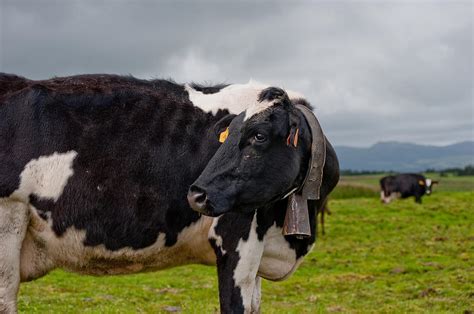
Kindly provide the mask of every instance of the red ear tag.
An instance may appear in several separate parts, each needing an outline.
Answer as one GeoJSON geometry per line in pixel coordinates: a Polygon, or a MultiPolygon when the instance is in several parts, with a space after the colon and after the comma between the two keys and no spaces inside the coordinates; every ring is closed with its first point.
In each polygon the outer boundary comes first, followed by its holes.
{"type": "Polygon", "coordinates": [[[299,129],[296,129],[296,131],[293,142],[293,146],[296,147],[297,147],[298,141],[298,139],[299,129]]]}

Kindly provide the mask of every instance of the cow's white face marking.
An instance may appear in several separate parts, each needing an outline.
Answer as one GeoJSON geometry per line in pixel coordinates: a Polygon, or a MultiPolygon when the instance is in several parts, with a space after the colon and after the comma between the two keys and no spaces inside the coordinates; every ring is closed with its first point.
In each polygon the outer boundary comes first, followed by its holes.
{"type": "Polygon", "coordinates": [[[425,180],[426,186],[427,188],[431,187],[432,183],[432,180],[431,179],[427,179],[425,180]]]}
{"type": "Polygon", "coordinates": [[[243,121],[245,121],[249,119],[255,115],[269,108],[279,101],[277,100],[269,101],[265,100],[261,102],[257,102],[253,104],[249,107],[247,109],[245,112],[245,116],[243,121]]]}
{"type": "Polygon", "coordinates": [[[20,175],[20,185],[18,189],[12,193],[10,197],[22,200],[27,202],[29,195],[33,194],[42,199],[48,199],[57,201],[62,194],[63,190],[66,185],[68,180],[73,174],[72,164],[74,159],[77,155],[77,151],[71,151],[64,153],[58,153],[56,152],[48,156],[42,156],[27,163],[24,169],[20,175]]]}
{"type": "Polygon", "coordinates": [[[256,281],[257,270],[258,271],[263,250],[263,242],[259,240],[256,230],[257,226],[257,215],[255,212],[251,225],[249,235],[247,240],[240,239],[237,246],[236,250],[239,254],[239,260],[233,274],[235,286],[240,288],[243,302],[244,308],[250,312],[251,308],[252,298],[256,281]]]}
{"type": "Polygon", "coordinates": [[[267,232],[264,237],[264,249],[263,254],[258,272],[258,275],[264,278],[275,281],[284,280],[294,272],[302,261],[303,257],[297,259],[295,250],[292,249],[282,234],[282,228],[278,227],[274,224],[267,232]]]}
{"type": "MultiPolygon", "coordinates": [[[[186,84],[185,88],[189,95],[190,101],[196,106],[207,112],[211,112],[214,114],[220,109],[226,109],[233,114],[239,114],[251,107],[260,104],[258,101],[258,97],[262,90],[271,86],[251,80],[245,84],[233,84],[228,86],[213,94],[205,94],[192,88],[190,85],[186,84]]],[[[296,92],[285,90],[290,98],[291,99],[295,99],[304,98],[304,96],[296,92]]],[[[259,112],[269,107],[271,103],[265,105],[259,112]]]]}

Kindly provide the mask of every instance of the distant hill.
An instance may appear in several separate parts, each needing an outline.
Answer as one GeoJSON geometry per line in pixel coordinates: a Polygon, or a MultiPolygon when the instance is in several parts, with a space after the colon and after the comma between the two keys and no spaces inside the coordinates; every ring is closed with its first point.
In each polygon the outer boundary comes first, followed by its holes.
{"type": "Polygon", "coordinates": [[[400,172],[417,171],[423,171],[429,168],[438,170],[456,167],[463,167],[470,164],[474,164],[474,141],[466,141],[446,146],[435,146],[398,142],[379,142],[368,148],[358,148],[346,146],[337,146],[335,147],[339,160],[341,169],[348,170],[357,170],[386,171],[391,170],[400,172]]]}

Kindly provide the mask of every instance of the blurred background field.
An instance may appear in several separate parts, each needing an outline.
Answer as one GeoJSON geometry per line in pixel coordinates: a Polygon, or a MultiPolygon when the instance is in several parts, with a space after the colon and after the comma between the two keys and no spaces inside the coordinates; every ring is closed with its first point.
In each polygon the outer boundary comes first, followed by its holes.
{"type": "MultiPolygon", "coordinates": [[[[433,195],[423,197],[423,204],[415,204],[413,199],[399,200],[385,206],[379,202],[378,180],[382,175],[343,176],[329,204],[333,214],[326,219],[326,236],[319,236],[315,248],[292,277],[282,282],[263,282],[262,313],[399,313],[430,312],[461,313],[474,310],[474,222],[473,215],[474,193],[474,176],[459,177],[453,176],[438,177],[434,174],[427,174],[430,178],[441,179],[441,184],[435,187],[433,195]]],[[[22,313],[211,313],[218,312],[217,276],[214,267],[191,265],[158,272],[126,276],[106,277],[81,276],[58,270],[36,281],[23,284],[20,291],[19,308],[22,313]]]]}

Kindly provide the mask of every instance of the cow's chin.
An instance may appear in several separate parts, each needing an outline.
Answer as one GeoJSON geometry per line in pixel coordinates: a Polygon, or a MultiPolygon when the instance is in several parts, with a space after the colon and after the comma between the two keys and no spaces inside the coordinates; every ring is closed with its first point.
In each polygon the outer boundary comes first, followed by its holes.
{"type": "Polygon", "coordinates": [[[223,199],[216,198],[212,198],[207,200],[207,203],[205,207],[197,209],[193,208],[193,209],[197,211],[203,215],[213,217],[217,217],[228,212],[232,211],[233,207],[229,202],[223,199]]]}
{"type": "Polygon", "coordinates": [[[201,211],[197,211],[201,214],[205,216],[212,217],[217,217],[227,212],[225,211],[216,211],[213,209],[205,208],[205,209],[201,211]]]}
{"type": "Polygon", "coordinates": [[[253,205],[245,205],[225,206],[213,205],[213,203],[209,202],[207,206],[203,209],[199,211],[202,215],[213,217],[217,217],[223,214],[230,213],[248,213],[253,212],[258,208],[253,205]]]}

